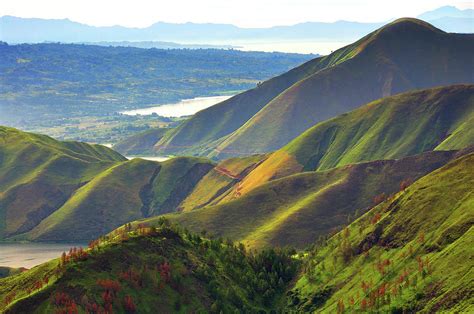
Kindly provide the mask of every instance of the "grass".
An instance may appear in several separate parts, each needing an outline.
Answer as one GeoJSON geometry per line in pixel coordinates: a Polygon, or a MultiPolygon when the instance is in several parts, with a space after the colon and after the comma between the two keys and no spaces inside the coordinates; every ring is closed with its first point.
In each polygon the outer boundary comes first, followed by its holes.
{"type": "Polygon", "coordinates": [[[309,311],[336,312],[339,304],[343,303],[346,311],[360,311],[365,301],[368,305],[367,310],[384,312],[397,311],[450,312],[454,311],[469,312],[472,308],[472,280],[469,259],[472,254],[471,243],[474,236],[472,225],[474,221],[472,186],[474,182],[474,157],[472,153],[457,159],[421,178],[405,190],[398,193],[370,211],[322,244],[309,252],[304,274],[297,282],[291,294],[293,298],[293,309],[309,311]],[[362,287],[363,281],[369,285],[366,292],[362,287]],[[384,261],[388,261],[384,267],[377,266],[384,261]],[[381,297],[380,293],[383,285],[385,291],[381,297]]]}
{"type": "Polygon", "coordinates": [[[100,172],[126,159],[114,151],[103,146],[72,142],[60,142],[46,136],[22,132],[12,128],[0,127],[0,237],[21,233],[29,230],[52,212],[61,206],[66,199],[78,188],[100,172]]]}
{"type": "Polygon", "coordinates": [[[412,90],[473,82],[471,72],[465,65],[469,63],[472,52],[472,36],[445,33],[420,20],[412,19],[400,19],[381,28],[349,46],[344,47],[325,57],[315,59],[276,78],[266,81],[258,87],[236,96],[218,105],[207,109],[194,116],[161,140],[159,149],[163,152],[194,154],[219,159],[267,152],[279,149],[316,124],[344,113],[381,98],[412,90]]]}
{"type": "Polygon", "coordinates": [[[154,145],[171,129],[167,128],[154,128],[149,130],[148,130],[129,137],[119,142],[113,146],[114,149],[123,154],[127,156],[142,155],[154,155],[154,145]]]}
{"type": "Polygon", "coordinates": [[[232,192],[234,187],[240,182],[241,178],[245,178],[245,176],[267,157],[264,155],[256,155],[242,158],[232,158],[221,162],[212,170],[203,177],[197,184],[189,195],[183,200],[179,206],[181,211],[188,211],[205,206],[218,203],[228,196],[232,192]],[[228,174],[224,172],[222,172],[227,170],[228,174]]]}
{"type": "MultiPolygon", "coordinates": [[[[127,313],[125,299],[133,300],[135,312],[148,312],[158,309],[164,312],[186,313],[191,312],[277,311],[290,312],[401,312],[405,311],[438,312],[472,312],[472,272],[469,260],[472,255],[474,213],[472,187],[474,183],[474,153],[466,154],[431,152],[422,157],[410,157],[423,166],[432,157],[447,154],[451,161],[419,178],[407,188],[394,194],[330,237],[323,237],[309,249],[296,255],[292,252],[266,251],[251,254],[244,247],[219,238],[207,239],[170,224],[163,218],[125,225],[96,241],[82,258],[70,257],[71,261],[61,262],[56,259],[29,270],[0,279],[0,310],[9,313],[25,312],[40,313],[76,308],[81,312],[92,306],[103,308],[109,306],[116,313],[127,313]],[[104,297],[106,290],[112,293],[110,302],[104,297]],[[55,302],[57,293],[63,294],[63,301],[55,302]],[[299,266],[298,276],[294,277],[299,266]]],[[[335,179],[334,186],[350,179],[357,167],[375,174],[377,166],[385,168],[381,175],[389,177],[390,169],[396,173],[415,162],[406,160],[388,161],[354,165],[339,169],[340,177],[335,179]],[[350,174],[343,170],[352,169],[350,174]]],[[[335,176],[334,169],[315,174],[328,177],[335,176]]],[[[296,180],[311,174],[305,173],[289,177],[296,180]]],[[[308,193],[302,204],[318,194],[308,193]]],[[[268,184],[275,184],[286,179],[280,179],[268,184]]]]}
{"type": "Polygon", "coordinates": [[[346,113],[334,118],[317,124],[271,155],[245,179],[243,186],[247,183],[253,188],[270,180],[301,171],[324,170],[354,163],[385,159],[395,159],[432,150],[445,150],[460,149],[474,144],[474,136],[469,124],[474,118],[474,85],[457,85],[404,93],[375,101],[351,112],[346,113]]]}
{"type": "MultiPolygon", "coordinates": [[[[194,231],[208,230],[219,236],[229,237],[234,240],[241,241],[252,248],[295,246],[301,248],[317,240],[318,238],[339,229],[349,221],[360,215],[371,206],[374,197],[383,193],[389,195],[399,190],[400,183],[406,179],[414,180],[443,165],[456,155],[455,151],[449,152],[431,152],[398,160],[376,161],[345,166],[324,171],[306,172],[288,176],[268,182],[235,199],[224,199],[216,204],[177,214],[168,215],[169,219],[185,226],[194,231]]],[[[159,218],[151,218],[145,221],[153,221],[159,218]]]]}
{"type": "Polygon", "coordinates": [[[46,136],[22,132],[13,128],[0,127],[1,157],[0,176],[0,239],[7,239],[46,241],[61,241],[90,240],[112,230],[126,222],[176,210],[178,206],[191,192],[200,179],[214,167],[213,163],[206,159],[187,157],[176,158],[160,163],[137,159],[127,161],[122,155],[104,146],[73,142],[60,142],[46,136]]]}
{"type": "Polygon", "coordinates": [[[248,253],[240,246],[217,239],[210,240],[166,224],[163,220],[157,227],[143,227],[128,229],[120,228],[102,239],[86,251],[86,255],[80,258],[70,257],[69,262],[60,262],[59,258],[17,275],[13,275],[0,280],[0,311],[7,313],[29,312],[34,313],[55,312],[64,309],[69,310],[73,306],[82,312],[95,306],[103,309],[107,307],[107,301],[103,296],[107,288],[112,293],[111,310],[116,313],[145,312],[152,312],[158,309],[164,312],[184,313],[195,312],[233,312],[240,309],[249,312],[266,311],[281,301],[285,287],[295,274],[297,264],[286,252],[270,251],[257,254],[248,253]],[[133,300],[134,310],[127,309],[124,301],[127,297],[133,300]],[[62,294],[65,301],[55,302],[56,294],[62,294]],[[261,286],[259,281],[265,280],[261,286]]]}

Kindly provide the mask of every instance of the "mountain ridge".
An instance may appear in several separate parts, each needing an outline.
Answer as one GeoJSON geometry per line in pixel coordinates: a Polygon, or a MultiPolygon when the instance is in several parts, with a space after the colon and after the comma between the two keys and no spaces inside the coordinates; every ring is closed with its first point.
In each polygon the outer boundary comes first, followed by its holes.
{"type": "Polygon", "coordinates": [[[413,89],[474,82],[470,50],[474,53],[474,35],[448,34],[416,19],[400,19],[325,57],[314,59],[286,74],[263,83],[258,87],[200,112],[157,143],[157,153],[180,153],[203,155],[218,159],[266,152],[278,149],[316,123],[346,112],[373,100],[413,89]],[[228,117],[233,117],[224,109],[232,107],[232,112],[249,105],[250,101],[242,105],[239,101],[240,97],[253,94],[254,101],[252,110],[244,116],[229,121],[228,117]],[[223,129],[219,134],[215,132],[202,122],[212,118],[217,125],[234,123],[232,128],[223,129]],[[272,92],[271,86],[275,82],[287,79],[289,74],[297,80],[289,80],[272,92]],[[211,113],[218,108],[222,111],[218,117],[211,113]],[[254,115],[245,121],[250,114],[254,115]],[[411,47],[408,51],[405,46],[411,47]]]}

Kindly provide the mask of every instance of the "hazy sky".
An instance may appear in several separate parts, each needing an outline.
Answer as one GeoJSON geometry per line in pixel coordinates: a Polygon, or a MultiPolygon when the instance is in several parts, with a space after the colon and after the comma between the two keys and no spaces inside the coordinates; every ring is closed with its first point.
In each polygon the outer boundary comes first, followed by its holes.
{"type": "Polygon", "coordinates": [[[474,1],[426,0],[395,0],[391,1],[379,0],[165,0],[15,0],[0,0],[0,15],[11,15],[23,17],[58,18],[68,18],[74,21],[98,26],[119,25],[134,27],[145,27],[158,21],[181,23],[190,21],[200,23],[206,22],[234,24],[243,27],[265,27],[277,25],[288,25],[308,21],[325,21],[329,22],[343,19],[352,21],[371,22],[377,22],[405,16],[416,16],[421,13],[445,5],[453,5],[459,8],[472,8],[474,1]]]}

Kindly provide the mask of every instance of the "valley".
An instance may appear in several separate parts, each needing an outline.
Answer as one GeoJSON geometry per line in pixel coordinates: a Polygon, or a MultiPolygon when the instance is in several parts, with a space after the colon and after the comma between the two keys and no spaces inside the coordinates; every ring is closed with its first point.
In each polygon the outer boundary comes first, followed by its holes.
{"type": "Polygon", "coordinates": [[[325,56],[208,50],[184,51],[62,44],[6,45],[0,49],[24,50],[25,56],[40,55],[49,60],[24,68],[16,61],[4,79],[10,114],[31,111],[19,125],[0,127],[0,313],[256,313],[469,313],[474,311],[473,240],[474,205],[474,34],[449,33],[419,19],[403,18],[389,22],[357,40],[325,56]],[[98,125],[105,133],[65,133],[62,127],[72,127],[64,116],[98,125]],[[101,97],[119,97],[121,101],[79,106],[79,98],[88,99],[96,88],[101,97]],[[42,86],[57,88],[65,76],[77,93],[62,96],[42,90],[42,86]],[[141,68],[161,65],[166,71],[161,79],[141,68]],[[79,58],[64,64],[59,52],[63,49],[79,58]],[[30,81],[15,71],[37,71],[37,80],[30,81]],[[166,96],[159,107],[150,101],[156,93],[166,96]],[[158,79],[170,89],[152,87],[158,79]],[[67,105],[57,107],[46,100],[54,99],[67,105]],[[62,136],[46,136],[37,131],[46,130],[62,136]],[[61,69],[77,69],[77,73],[66,75],[61,69]],[[137,64],[127,59],[131,54],[142,62],[137,64]],[[95,64],[89,56],[109,62],[95,64]],[[122,84],[129,79],[135,82],[124,89],[122,84]],[[109,145],[92,144],[90,138],[109,145]],[[40,70],[45,65],[54,72],[40,70]],[[179,60],[179,67],[169,60],[179,60]]]}

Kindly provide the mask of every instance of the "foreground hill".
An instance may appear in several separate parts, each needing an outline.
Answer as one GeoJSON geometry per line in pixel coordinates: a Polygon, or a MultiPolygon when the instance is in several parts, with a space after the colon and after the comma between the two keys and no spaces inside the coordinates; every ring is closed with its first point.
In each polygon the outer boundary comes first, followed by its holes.
{"type": "Polygon", "coordinates": [[[164,225],[162,220],[158,228],[141,227],[134,230],[122,228],[98,242],[94,243],[88,251],[75,250],[63,258],[50,261],[19,275],[14,275],[0,280],[0,311],[7,313],[81,313],[85,312],[94,313],[152,313],[158,310],[162,313],[229,312],[241,311],[250,312],[267,311],[279,303],[286,286],[295,274],[297,263],[289,258],[286,252],[267,251],[256,254],[246,253],[244,248],[218,239],[210,240],[164,225]]]}
{"type": "Polygon", "coordinates": [[[410,90],[460,83],[474,83],[472,56],[474,52],[474,35],[449,34],[417,19],[401,19],[389,24],[370,34],[353,44],[338,50],[328,56],[315,59],[281,76],[266,82],[254,89],[234,97],[225,102],[202,111],[158,142],[157,147],[158,152],[171,153],[182,152],[199,154],[219,158],[272,151],[281,147],[316,123],[343,113],[376,99],[410,90]]]}
{"type": "Polygon", "coordinates": [[[344,311],[409,312],[444,312],[471,313],[474,309],[472,266],[474,231],[473,227],[474,219],[474,153],[455,160],[420,179],[403,191],[373,209],[309,254],[304,273],[290,293],[288,302],[294,311],[329,312],[344,311]]]}
{"type": "Polygon", "coordinates": [[[91,242],[89,250],[73,249],[59,259],[43,264],[25,272],[0,279],[0,310],[7,313],[92,312],[144,313],[159,310],[163,312],[229,312],[240,311],[325,312],[366,311],[381,312],[473,312],[473,303],[471,267],[474,216],[472,187],[474,183],[474,152],[460,157],[421,178],[411,185],[373,208],[339,233],[326,240],[322,239],[315,248],[297,255],[271,250],[256,254],[246,252],[245,247],[217,239],[209,240],[168,225],[164,218],[154,222],[154,226],[127,224],[98,241],[91,242]],[[297,258],[304,263],[295,279],[298,263],[297,258]]]}
{"type": "MultiPolygon", "coordinates": [[[[171,221],[176,222],[195,232],[206,230],[218,235],[242,242],[252,248],[293,246],[301,249],[319,238],[339,229],[369,209],[375,202],[379,202],[417,179],[438,168],[468,150],[459,154],[455,151],[431,152],[398,160],[386,160],[355,164],[318,172],[305,172],[271,181],[242,196],[219,203],[215,205],[167,216],[171,221]]],[[[140,222],[151,223],[160,218],[154,217],[140,222]]]]}
{"type": "Polygon", "coordinates": [[[474,85],[455,85],[405,93],[380,99],[353,111],[317,124],[271,155],[245,178],[239,184],[239,193],[245,194],[264,182],[303,171],[323,170],[355,163],[383,159],[393,159],[433,150],[446,150],[461,149],[474,144],[474,85]]]}
{"type": "Polygon", "coordinates": [[[20,239],[58,241],[90,240],[110,231],[129,221],[174,211],[193,189],[203,176],[207,174],[215,165],[208,160],[195,158],[177,158],[161,163],[137,159],[129,160],[112,150],[103,146],[74,142],[61,142],[46,136],[22,132],[12,128],[0,127],[0,239],[11,238],[20,239]]]}

